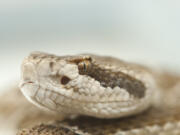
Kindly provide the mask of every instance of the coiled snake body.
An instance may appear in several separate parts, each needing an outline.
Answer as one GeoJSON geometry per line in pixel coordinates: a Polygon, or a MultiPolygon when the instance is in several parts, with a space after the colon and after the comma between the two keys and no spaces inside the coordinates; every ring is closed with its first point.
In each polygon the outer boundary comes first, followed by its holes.
{"type": "MultiPolygon", "coordinates": [[[[103,120],[102,127],[104,124],[104,128],[103,132],[107,131],[108,134],[121,134],[126,132],[126,134],[147,134],[164,133],[169,133],[176,134],[180,133],[179,111],[180,101],[178,94],[180,95],[178,84],[180,79],[167,74],[156,73],[148,68],[136,64],[128,63],[112,57],[100,56],[90,54],[86,54],[71,56],[57,56],[44,53],[36,52],[31,54],[23,61],[20,87],[23,93],[29,101],[41,107],[63,114],[71,114],[92,116],[99,118],[108,119],[110,120],[103,120]],[[136,115],[130,118],[124,118],[124,117],[136,115]]],[[[96,122],[101,121],[101,120],[97,118],[96,122]]]]}

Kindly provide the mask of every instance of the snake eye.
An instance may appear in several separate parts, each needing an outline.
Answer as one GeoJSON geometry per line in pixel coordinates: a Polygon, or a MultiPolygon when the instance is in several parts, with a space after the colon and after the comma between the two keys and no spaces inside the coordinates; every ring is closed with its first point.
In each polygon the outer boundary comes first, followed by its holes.
{"type": "Polygon", "coordinates": [[[66,76],[62,76],[61,80],[61,84],[66,85],[70,80],[71,79],[66,76]]]}
{"type": "Polygon", "coordinates": [[[80,62],[78,65],[79,69],[84,70],[82,71],[86,71],[86,63],[84,62],[80,62]]]}
{"type": "Polygon", "coordinates": [[[80,61],[82,62],[78,63],[78,67],[81,72],[85,72],[89,70],[90,66],[91,65],[89,61],[85,60],[86,61],[80,61]]]}

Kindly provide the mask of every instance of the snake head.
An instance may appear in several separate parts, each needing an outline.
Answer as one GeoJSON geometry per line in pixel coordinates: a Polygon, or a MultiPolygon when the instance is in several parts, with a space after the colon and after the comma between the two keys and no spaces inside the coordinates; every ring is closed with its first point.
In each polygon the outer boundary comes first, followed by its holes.
{"type": "MultiPolygon", "coordinates": [[[[79,96],[75,93],[80,89],[84,87],[81,85],[85,79],[79,76],[79,73],[83,73],[88,71],[91,65],[91,57],[86,55],[71,56],[59,57],[57,56],[39,52],[34,52],[24,59],[24,60],[21,67],[21,80],[20,85],[19,85],[22,91],[26,98],[35,104],[42,107],[54,109],[58,106],[55,100],[56,97],[56,99],[65,99],[66,101],[65,96],[68,99],[72,98],[73,95],[76,95],[76,99],[79,96]],[[52,100],[49,98],[53,98],[52,97],[55,99],[52,100]]],[[[64,104],[64,101],[61,101],[61,104],[64,104]]],[[[61,109],[64,110],[66,109],[61,109]]]]}
{"type": "MultiPolygon", "coordinates": [[[[135,78],[133,74],[135,71],[127,73],[125,68],[132,69],[122,62],[118,65],[113,66],[114,59],[111,59],[107,57],[103,61],[103,58],[97,56],[89,55],[85,55],[64,56],[62,57],[40,52],[34,52],[24,59],[21,69],[21,81],[20,86],[21,90],[27,99],[38,106],[52,110],[56,112],[71,114],[80,114],[103,118],[109,118],[120,117],[128,115],[139,112],[143,110],[149,106],[152,90],[146,86],[146,81],[135,78]],[[105,65],[102,61],[108,62],[105,65]],[[118,70],[121,69],[122,71],[118,70]]],[[[137,71],[138,75],[141,72],[137,71]]]]}

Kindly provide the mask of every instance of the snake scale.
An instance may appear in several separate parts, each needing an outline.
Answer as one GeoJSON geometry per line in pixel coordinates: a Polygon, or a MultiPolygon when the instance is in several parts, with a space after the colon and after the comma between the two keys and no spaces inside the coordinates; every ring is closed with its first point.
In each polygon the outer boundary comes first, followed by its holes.
{"type": "Polygon", "coordinates": [[[79,117],[74,120],[67,120],[63,121],[69,126],[77,126],[81,132],[89,134],[122,135],[131,135],[162,134],[180,134],[180,77],[177,75],[154,71],[147,67],[132,63],[125,62],[116,58],[105,56],[101,56],[90,54],[85,54],[70,56],[58,56],[46,53],[34,52],[25,58],[22,64],[22,70],[20,86],[22,92],[29,101],[38,106],[66,116],[73,115],[80,115],[83,117],[79,117]]]}

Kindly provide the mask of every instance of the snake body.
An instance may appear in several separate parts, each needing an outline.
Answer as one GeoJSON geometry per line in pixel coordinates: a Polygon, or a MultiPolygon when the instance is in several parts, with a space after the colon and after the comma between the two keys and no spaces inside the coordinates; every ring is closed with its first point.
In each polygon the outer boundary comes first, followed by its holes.
{"type": "MultiPolygon", "coordinates": [[[[113,57],[101,56],[89,54],[85,54],[70,56],[58,56],[50,54],[38,52],[34,52],[24,59],[22,66],[22,70],[20,88],[27,99],[38,106],[63,114],[68,114],[85,115],[104,119],[117,118],[138,114],[137,123],[133,121],[133,126],[140,125],[140,129],[146,129],[148,125],[155,127],[159,124],[167,127],[168,123],[174,124],[173,128],[177,129],[178,125],[180,125],[177,117],[180,111],[177,109],[180,105],[175,103],[179,100],[179,96],[172,98],[172,95],[177,95],[179,91],[177,89],[178,81],[177,77],[172,85],[175,87],[170,92],[158,74],[153,72],[148,68],[137,64],[125,62],[113,57]],[[146,110],[147,110],[145,114],[140,114],[146,110]],[[158,115],[157,119],[153,118],[158,115]],[[162,114],[162,118],[158,116],[162,114]],[[143,123],[141,119],[145,119],[143,123]],[[163,99],[169,100],[168,102],[163,99]],[[175,109],[177,111],[171,111],[175,109]],[[155,123],[154,120],[158,120],[155,123]]],[[[124,124],[127,122],[121,122],[118,128],[116,123],[113,127],[119,130],[115,133],[121,134],[121,130],[122,124],[126,125],[126,130],[130,130],[132,126],[128,128],[128,124],[124,124]]],[[[140,132],[144,132],[144,130],[139,130],[140,132]]],[[[128,117],[126,121],[129,121],[128,117]]],[[[169,76],[164,76],[169,78],[169,76]]]]}

